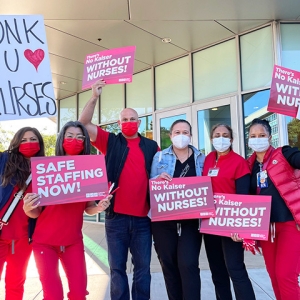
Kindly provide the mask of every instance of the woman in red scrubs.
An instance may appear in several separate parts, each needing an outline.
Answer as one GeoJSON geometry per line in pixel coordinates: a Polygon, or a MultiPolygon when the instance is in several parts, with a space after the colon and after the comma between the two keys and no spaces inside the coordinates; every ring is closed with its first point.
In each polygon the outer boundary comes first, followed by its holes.
{"type": "MultiPolygon", "coordinates": [[[[34,156],[44,156],[44,144],[42,136],[37,129],[29,127],[23,127],[14,136],[7,150],[0,154],[0,216],[1,220],[7,217],[3,216],[11,205],[19,191],[23,191],[21,198],[32,191],[31,181],[29,177],[30,173],[30,158],[34,156]]],[[[28,237],[28,225],[34,220],[29,220],[22,208],[24,202],[19,200],[8,221],[0,226],[2,229],[0,235],[0,276],[6,261],[5,286],[5,300],[23,300],[24,284],[26,277],[26,272],[28,263],[32,250],[28,237]]]]}
{"type": "MultiPolygon", "coordinates": [[[[229,237],[205,234],[204,240],[207,256],[212,274],[212,278],[215,286],[216,295],[218,300],[232,300],[232,296],[230,286],[230,278],[232,282],[235,294],[237,300],[255,300],[253,288],[244,263],[244,250],[241,242],[237,242],[229,237]]],[[[233,133],[230,126],[221,124],[216,124],[211,131],[211,140],[213,145],[216,150],[208,154],[204,163],[203,176],[211,176],[213,191],[216,193],[241,194],[249,194],[250,190],[250,171],[246,160],[232,150],[233,133]]]]}
{"type": "MultiPolygon", "coordinates": [[[[27,194],[24,200],[24,210],[29,217],[37,218],[36,227],[33,236],[33,241],[32,245],[35,259],[43,289],[44,300],[63,300],[63,289],[58,267],[60,261],[65,271],[69,286],[68,299],[73,300],[82,300],[86,299],[87,291],[87,278],[82,229],[84,211],[88,214],[92,215],[105,210],[109,206],[111,196],[102,200],[97,205],[95,201],[52,205],[44,207],[39,206],[39,194],[27,194]]],[[[60,156],[65,155],[73,155],[90,154],[90,141],[87,130],[79,121],[69,122],[64,126],[59,134],[56,145],[56,155],[60,156]]]]}

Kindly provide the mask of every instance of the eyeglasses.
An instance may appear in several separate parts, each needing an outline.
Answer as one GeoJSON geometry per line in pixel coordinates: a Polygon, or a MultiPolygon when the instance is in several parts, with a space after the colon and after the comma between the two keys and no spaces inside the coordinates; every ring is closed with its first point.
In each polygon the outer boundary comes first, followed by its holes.
{"type": "Polygon", "coordinates": [[[72,141],[75,139],[79,141],[80,141],[84,142],[85,140],[85,136],[81,135],[73,136],[68,135],[66,136],[65,137],[66,140],[71,142],[72,141]]]}

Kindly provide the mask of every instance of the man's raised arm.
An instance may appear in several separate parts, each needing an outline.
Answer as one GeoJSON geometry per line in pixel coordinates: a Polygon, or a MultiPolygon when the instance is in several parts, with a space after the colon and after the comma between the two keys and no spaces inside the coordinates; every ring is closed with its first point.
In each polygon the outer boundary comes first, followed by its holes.
{"type": "Polygon", "coordinates": [[[102,80],[98,80],[97,82],[92,85],[92,96],[85,106],[82,112],[79,117],[78,121],[82,123],[86,128],[87,129],[90,136],[91,141],[95,141],[97,137],[97,125],[93,124],[92,121],[93,116],[96,104],[102,91],[102,87],[105,86],[105,82],[102,80]]]}

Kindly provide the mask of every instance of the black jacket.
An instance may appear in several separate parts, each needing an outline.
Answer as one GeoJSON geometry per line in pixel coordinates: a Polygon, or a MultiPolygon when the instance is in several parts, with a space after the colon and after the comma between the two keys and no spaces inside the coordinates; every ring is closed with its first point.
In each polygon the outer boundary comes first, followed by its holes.
{"type": "MultiPolygon", "coordinates": [[[[114,189],[118,186],[119,179],[125,163],[128,153],[129,149],[127,146],[127,141],[121,133],[117,135],[110,133],[109,135],[106,156],[105,156],[107,172],[108,181],[115,184],[114,189]]],[[[158,149],[158,144],[154,141],[144,137],[139,134],[139,136],[141,139],[139,145],[144,155],[145,161],[146,171],[149,178],[153,158],[158,149]]],[[[111,201],[111,205],[106,211],[107,214],[113,214],[114,200],[116,202],[115,195],[111,201]]],[[[147,201],[149,201],[149,193],[147,193],[147,201]]]]}

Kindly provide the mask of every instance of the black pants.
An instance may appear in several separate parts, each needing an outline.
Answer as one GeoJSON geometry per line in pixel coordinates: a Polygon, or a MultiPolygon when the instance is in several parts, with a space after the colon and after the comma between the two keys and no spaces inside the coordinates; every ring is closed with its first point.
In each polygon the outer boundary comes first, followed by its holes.
{"type": "Polygon", "coordinates": [[[200,280],[199,257],[202,240],[202,234],[199,233],[199,220],[183,220],[181,221],[174,221],[152,222],[152,231],[154,240],[154,244],[162,269],[165,281],[168,297],[171,300],[200,300],[200,280]],[[178,223],[182,225],[178,229],[178,223]]]}
{"type": "Polygon", "coordinates": [[[215,286],[216,296],[217,300],[232,300],[232,296],[230,288],[230,277],[232,281],[236,298],[238,300],[254,300],[255,298],[253,288],[244,263],[244,250],[241,242],[234,242],[230,237],[223,237],[215,235],[203,234],[204,237],[205,247],[213,281],[215,286]]]}

